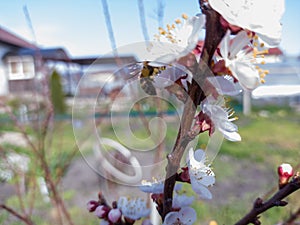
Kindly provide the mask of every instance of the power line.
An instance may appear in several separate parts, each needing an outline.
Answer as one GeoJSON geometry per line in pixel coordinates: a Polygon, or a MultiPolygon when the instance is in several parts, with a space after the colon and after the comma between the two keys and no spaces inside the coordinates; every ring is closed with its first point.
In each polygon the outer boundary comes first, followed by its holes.
{"type": "Polygon", "coordinates": [[[137,0],[138,2],[139,14],[140,18],[140,22],[142,31],[144,38],[144,39],[147,43],[148,45],[149,39],[150,41],[149,34],[147,28],[145,15],[144,4],[143,0],[137,0]]]}
{"type": "Polygon", "coordinates": [[[114,35],[114,33],[111,21],[108,5],[106,0],[102,0],[103,13],[105,17],[105,20],[108,33],[112,50],[115,56],[116,55],[117,55],[116,43],[114,35]]]}
{"type": "Polygon", "coordinates": [[[37,45],[37,40],[35,32],[33,26],[30,16],[26,3],[23,7],[23,11],[26,19],[27,24],[31,33],[32,37],[33,40],[35,45],[37,45]]]}

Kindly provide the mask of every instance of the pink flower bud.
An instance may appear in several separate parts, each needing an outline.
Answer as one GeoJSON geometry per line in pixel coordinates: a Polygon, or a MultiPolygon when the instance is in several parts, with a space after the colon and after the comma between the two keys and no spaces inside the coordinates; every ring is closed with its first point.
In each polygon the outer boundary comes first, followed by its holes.
{"type": "Polygon", "coordinates": [[[101,206],[98,206],[95,210],[94,214],[99,218],[105,218],[107,215],[109,211],[109,207],[108,207],[104,205],[99,205],[101,206]]]}
{"type": "Polygon", "coordinates": [[[181,171],[180,176],[181,181],[190,183],[190,179],[188,167],[184,167],[180,169],[182,169],[182,173],[181,171]]]}
{"type": "Polygon", "coordinates": [[[288,182],[290,178],[291,177],[292,177],[294,172],[292,166],[290,164],[284,163],[282,164],[278,167],[279,183],[279,187],[281,188],[288,183],[288,182]]]}
{"type": "Polygon", "coordinates": [[[90,212],[94,212],[97,207],[99,206],[99,202],[95,201],[96,200],[92,200],[88,202],[87,205],[87,210],[90,212]]]}
{"type": "Polygon", "coordinates": [[[116,223],[121,217],[122,213],[121,212],[118,208],[113,208],[115,209],[111,209],[108,214],[108,218],[112,223],[116,223]]]}

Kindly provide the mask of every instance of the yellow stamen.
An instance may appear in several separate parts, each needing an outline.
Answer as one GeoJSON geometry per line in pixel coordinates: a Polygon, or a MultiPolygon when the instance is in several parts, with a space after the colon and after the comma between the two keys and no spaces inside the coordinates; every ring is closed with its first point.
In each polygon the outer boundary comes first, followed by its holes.
{"type": "Polygon", "coordinates": [[[267,75],[265,73],[261,73],[260,76],[260,78],[263,78],[267,75]]]}
{"type": "Polygon", "coordinates": [[[183,13],[185,14],[182,14],[182,18],[186,20],[188,19],[188,18],[187,14],[183,13]]]}
{"type": "Polygon", "coordinates": [[[169,32],[171,29],[171,25],[167,24],[167,28],[169,32]]]}
{"type": "Polygon", "coordinates": [[[260,81],[263,85],[265,82],[265,81],[262,77],[260,81]]]}
{"type": "Polygon", "coordinates": [[[166,31],[165,30],[161,30],[160,33],[161,35],[165,35],[166,33],[166,31]]]}
{"type": "Polygon", "coordinates": [[[261,42],[260,47],[264,47],[264,45],[266,44],[262,43],[261,42]]]}
{"type": "Polygon", "coordinates": [[[179,18],[175,20],[175,22],[176,24],[180,24],[181,22],[181,20],[179,18]]]}

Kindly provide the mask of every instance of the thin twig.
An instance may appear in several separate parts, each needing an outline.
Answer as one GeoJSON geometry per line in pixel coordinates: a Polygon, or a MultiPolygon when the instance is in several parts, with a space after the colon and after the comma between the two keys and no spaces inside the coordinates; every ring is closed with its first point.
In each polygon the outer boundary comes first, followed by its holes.
{"type": "Polygon", "coordinates": [[[299,189],[300,189],[300,176],[296,176],[285,186],[273,195],[270,199],[265,202],[260,198],[257,198],[255,202],[254,203],[253,207],[249,213],[245,215],[242,219],[238,221],[235,225],[244,225],[252,223],[256,225],[260,224],[259,217],[259,215],[267,210],[276,206],[284,206],[288,203],[284,201],[283,200],[283,199],[299,189]]]}
{"type": "Polygon", "coordinates": [[[17,218],[25,223],[25,224],[30,225],[35,225],[35,223],[28,217],[24,215],[22,215],[13,209],[4,204],[0,204],[0,210],[1,208],[5,210],[17,218]]]}

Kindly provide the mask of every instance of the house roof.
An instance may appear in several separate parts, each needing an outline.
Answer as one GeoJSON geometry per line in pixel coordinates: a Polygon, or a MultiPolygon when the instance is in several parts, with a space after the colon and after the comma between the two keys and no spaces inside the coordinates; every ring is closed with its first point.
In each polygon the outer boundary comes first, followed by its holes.
{"type": "Polygon", "coordinates": [[[56,47],[58,48],[53,48],[35,49],[22,49],[18,51],[18,55],[26,55],[37,56],[40,54],[44,60],[48,60],[63,61],[67,61],[65,62],[71,61],[70,57],[69,56],[65,49],[61,47],[56,47]]]}
{"type": "Polygon", "coordinates": [[[118,64],[119,62],[122,64],[126,64],[133,63],[137,62],[137,59],[133,56],[119,56],[118,58],[111,56],[112,57],[105,56],[107,57],[90,57],[78,58],[72,59],[72,62],[82,65],[90,65],[94,63],[97,64],[106,64],[104,65],[111,64],[118,64]]]}
{"type": "Polygon", "coordinates": [[[37,47],[37,46],[16,35],[6,30],[1,27],[0,28],[0,42],[1,42],[14,46],[23,48],[27,48],[36,49],[37,47]]]}
{"type": "Polygon", "coordinates": [[[71,60],[66,51],[66,50],[60,47],[56,48],[52,48],[38,49],[33,49],[23,48],[16,52],[9,52],[4,55],[3,58],[5,58],[9,56],[26,56],[31,55],[29,56],[37,57],[41,56],[43,60],[49,60],[60,61],[71,62],[71,60]]]}
{"type": "Polygon", "coordinates": [[[268,54],[269,55],[283,55],[283,54],[282,50],[277,47],[273,47],[275,48],[270,48],[268,54]]]}

